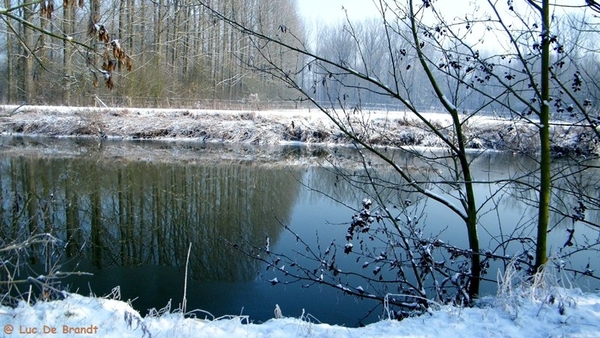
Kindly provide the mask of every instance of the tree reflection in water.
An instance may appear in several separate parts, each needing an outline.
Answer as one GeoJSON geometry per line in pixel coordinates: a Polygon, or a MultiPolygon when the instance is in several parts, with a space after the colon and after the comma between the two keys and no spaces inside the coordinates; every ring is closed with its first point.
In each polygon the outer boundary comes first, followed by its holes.
{"type": "Polygon", "coordinates": [[[67,243],[67,257],[74,257],[79,253],[91,258],[95,267],[154,265],[176,267],[184,267],[188,245],[193,245],[189,268],[192,278],[231,282],[248,281],[254,278],[258,263],[223,242],[223,238],[233,239],[242,237],[253,242],[263,242],[266,235],[276,242],[281,230],[277,219],[287,222],[300,186],[290,171],[254,165],[250,162],[228,163],[160,163],[99,158],[94,154],[74,158],[28,157],[10,157],[2,159],[3,200],[7,203],[17,195],[25,210],[3,209],[3,220],[12,219],[12,226],[2,228],[4,238],[16,238],[39,232],[54,232],[67,243]]]}
{"type": "MultiPolygon", "coordinates": [[[[242,238],[260,246],[268,236],[274,250],[289,249],[300,250],[294,238],[283,232],[280,223],[289,225],[308,242],[315,243],[315,230],[322,241],[342,240],[353,211],[322,196],[331,196],[350,207],[357,207],[370,189],[358,181],[346,182],[340,179],[342,173],[361,175],[357,168],[309,168],[304,165],[308,158],[320,160],[335,152],[337,158],[353,163],[352,151],[308,148],[293,146],[262,149],[242,146],[228,147],[187,143],[133,142],[103,142],[99,144],[92,140],[2,139],[4,145],[0,150],[0,234],[6,241],[27,238],[30,234],[50,232],[66,242],[65,268],[95,272],[93,279],[79,277],[68,282],[85,294],[88,281],[94,292],[103,293],[118,285],[128,290],[127,297],[140,297],[141,311],[149,307],[165,305],[168,300],[180,301],[188,245],[192,243],[189,271],[191,282],[188,292],[189,305],[195,304],[218,315],[237,314],[244,305],[253,318],[264,320],[272,317],[274,303],[281,304],[285,314],[298,316],[307,303],[329,299],[337,309],[325,309],[316,317],[326,322],[353,325],[372,304],[364,304],[361,310],[349,297],[343,298],[334,290],[326,294],[319,289],[303,290],[297,285],[271,287],[266,281],[268,273],[255,261],[224,242],[242,238]],[[298,312],[287,312],[296,307],[298,312]],[[106,289],[97,290],[99,284],[106,289]]],[[[528,223],[534,214],[521,203],[532,192],[508,185],[481,185],[477,186],[479,196],[496,196],[497,200],[481,218],[485,242],[493,244],[501,239],[499,234],[517,231],[528,237],[528,223]]],[[[527,167],[527,160],[510,154],[489,154],[477,157],[472,164],[481,180],[498,181],[527,167]]],[[[423,203],[419,206],[426,211],[422,231],[434,234],[442,233],[446,242],[459,246],[464,245],[464,227],[433,203],[423,203]]],[[[404,154],[397,157],[402,167],[422,172],[423,181],[448,180],[443,171],[404,154]]],[[[397,202],[414,198],[392,186],[386,198],[397,202]]],[[[37,254],[28,255],[31,265],[43,262],[45,248],[37,248],[37,254]]],[[[383,168],[377,172],[382,182],[394,182],[394,176],[383,168]]],[[[558,227],[554,234],[556,246],[564,243],[564,232],[558,227]]],[[[591,182],[586,189],[595,189],[594,181],[582,177],[581,182],[591,182]]],[[[582,257],[583,266],[588,258],[582,257]]]]}

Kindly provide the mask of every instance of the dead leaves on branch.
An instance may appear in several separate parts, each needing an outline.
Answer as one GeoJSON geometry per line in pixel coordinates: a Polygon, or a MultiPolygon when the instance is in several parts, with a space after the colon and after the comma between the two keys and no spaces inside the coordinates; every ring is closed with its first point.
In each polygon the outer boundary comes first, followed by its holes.
{"type": "Polygon", "coordinates": [[[110,72],[116,70],[117,63],[116,62],[112,60],[107,60],[109,61],[105,61],[102,66],[102,70],[110,72]]]}
{"type": "Polygon", "coordinates": [[[106,44],[110,42],[110,35],[109,35],[107,30],[104,25],[100,25],[93,23],[90,26],[90,35],[97,35],[98,40],[106,44]]]}
{"type": "MultiPolygon", "coordinates": [[[[101,73],[105,82],[106,87],[110,89],[114,88],[112,73],[117,70],[119,64],[123,65],[128,71],[132,71],[132,60],[122,47],[118,39],[111,39],[110,35],[107,29],[104,25],[98,23],[99,20],[98,15],[94,15],[91,20],[88,35],[95,37],[100,42],[104,44],[105,50],[102,54],[103,62],[100,70],[95,66],[92,58],[87,57],[87,64],[91,71],[94,77],[93,83],[94,87],[98,87],[99,81],[97,72],[101,73]]],[[[42,0],[40,4],[40,15],[50,20],[55,9],[53,0],[42,0]]],[[[74,7],[84,8],[84,0],[63,0],[63,8],[76,8],[74,7]]]]}
{"type": "MultiPolygon", "coordinates": [[[[90,26],[90,34],[97,37],[100,42],[104,43],[105,49],[103,56],[103,63],[100,71],[103,75],[105,82],[105,86],[109,89],[114,89],[114,84],[112,80],[112,73],[117,70],[119,64],[123,65],[128,71],[132,71],[132,60],[122,47],[119,39],[111,39],[111,38],[105,26],[97,23],[92,23],[90,26]]],[[[97,85],[97,76],[94,82],[95,87],[97,85]]]]}

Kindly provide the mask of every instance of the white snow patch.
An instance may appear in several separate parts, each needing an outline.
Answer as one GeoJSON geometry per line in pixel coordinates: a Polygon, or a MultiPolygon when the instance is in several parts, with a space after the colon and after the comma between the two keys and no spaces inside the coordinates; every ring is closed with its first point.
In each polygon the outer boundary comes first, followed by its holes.
{"type": "MultiPolygon", "coordinates": [[[[60,301],[40,302],[32,306],[22,301],[16,308],[0,307],[0,323],[7,337],[46,336],[43,332],[55,330],[52,336],[59,337],[97,336],[102,337],[217,337],[383,337],[534,337],[600,337],[600,294],[586,294],[577,289],[556,288],[552,291],[556,302],[548,302],[546,297],[532,297],[525,294],[512,294],[503,298],[483,298],[479,307],[461,309],[450,306],[443,306],[420,317],[408,318],[401,321],[385,320],[359,328],[354,328],[316,323],[302,313],[301,318],[287,318],[273,319],[261,324],[251,323],[249,318],[244,316],[230,316],[217,319],[206,319],[203,312],[195,318],[186,318],[180,313],[173,313],[156,316],[141,317],[130,305],[122,301],[81,296],[76,294],[66,294],[66,298],[60,301]],[[558,309],[563,306],[563,315],[558,309]],[[24,334],[28,331],[38,334],[24,334]],[[12,335],[7,333],[12,328],[12,335]]],[[[286,309],[278,309],[280,313],[286,309]]]]}
{"type": "Polygon", "coordinates": [[[442,95],[442,99],[445,104],[452,110],[456,110],[456,106],[444,95],[442,95]]]}

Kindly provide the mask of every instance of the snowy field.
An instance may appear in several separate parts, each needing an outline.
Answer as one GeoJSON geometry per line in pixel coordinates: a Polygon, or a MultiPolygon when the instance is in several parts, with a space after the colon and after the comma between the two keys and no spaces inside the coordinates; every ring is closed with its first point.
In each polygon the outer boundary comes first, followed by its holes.
{"type": "Polygon", "coordinates": [[[449,306],[442,306],[421,317],[406,319],[402,321],[385,320],[359,328],[351,328],[321,324],[308,314],[297,314],[297,318],[285,316],[285,309],[280,309],[284,317],[270,320],[262,324],[252,324],[247,317],[235,316],[215,319],[199,310],[195,312],[196,318],[185,318],[179,313],[165,313],[142,318],[128,303],[118,300],[89,297],[68,293],[63,301],[42,302],[32,306],[23,302],[16,309],[0,307],[0,324],[3,328],[3,337],[80,337],[84,336],[107,337],[279,337],[524,337],[600,337],[600,294],[585,294],[576,289],[553,288],[539,290],[530,288],[521,291],[512,291],[499,297],[481,299],[478,307],[461,309],[449,306]]]}

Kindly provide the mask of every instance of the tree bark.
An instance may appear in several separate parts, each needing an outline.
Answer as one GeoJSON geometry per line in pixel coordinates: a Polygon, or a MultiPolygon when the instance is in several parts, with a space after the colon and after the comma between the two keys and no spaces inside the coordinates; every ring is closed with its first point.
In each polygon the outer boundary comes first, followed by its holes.
{"type": "Polygon", "coordinates": [[[63,105],[70,105],[72,98],[72,91],[71,84],[73,75],[73,53],[74,49],[72,44],[69,39],[73,37],[74,31],[75,5],[74,0],[70,0],[63,2],[67,5],[63,9],[64,16],[63,21],[63,32],[68,36],[63,42],[63,79],[64,83],[63,92],[63,105]]]}
{"type": "Polygon", "coordinates": [[[537,232],[536,255],[535,267],[538,271],[547,261],[547,236],[549,220],[549,210],[551,195],[551,161],[550,128],[549,124],[550,114],[550,11],[549,0],[543,0],[541,12],[542,18],[542,44],[541,67],[541,93],[540,130],[539,134],[541,150],[540,178],[539,206],[537,232]]]}
{"type": "MultiPolygon", "coordinates": [[[[13,81],[14,79],[14,67],[12,54],[13,52],[13,39],[11,34],[9,34],[7,29],[6,38],[5,50],[7,55],[6,62],[6,71],[7,93],[7,99],[9,103],[16,99],[14,92],[15,85],[13,81]]],[[[10,8],[10,0],[5,0],[4,2],[5,8],[10,8]]],[[[12,21],[11,18],[5,18],[7,25],[10,25],[12,21]]]]}
{"type": "MultiPolygon", "coordinates": [[[[22,92],[21,99],[27,104],[33,103],[34,93],[35,89],[34,84],[34,57],[32,50],[34,47],[34,32],[29,27],[23,26],[22,35],[23,33],[23,47],[22,68],[22,92]]],[[[33,6],[30,2],[23,7],[23,19],[27,22],[33,22],[33,6]]]]}

